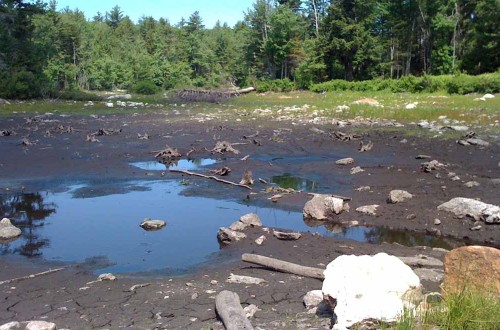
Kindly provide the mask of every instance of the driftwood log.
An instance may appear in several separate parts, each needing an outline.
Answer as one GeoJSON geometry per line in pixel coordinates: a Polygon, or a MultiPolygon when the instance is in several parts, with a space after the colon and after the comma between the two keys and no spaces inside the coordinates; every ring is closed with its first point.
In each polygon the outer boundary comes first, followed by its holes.
{"type": "Polygon", "coordinates": [[[216,102],[220,102],[227,99],[255,91],[255,87],[249,87],[244,89],[234,90],[208,90],[190,89],[186,89],[179,91],[176,95],[179,99],[189,101],[197,101],[216,102]]]}
{"type": "Polygon", "coordinates": [[[317,268],[304,266],[288,262],[273,258],[252,254],[243,254],[241,258],[243,261],[263,266],[277,271],[284,272],[306,277],[314,278],[322,280],[324,279],[324,269],[317,268]]]}
{"type": "Polygon", "coordinates": [[[180,173],[192,176],[196,176],[208,179],[215,180],[215,181],[227,184],[244,188],[251,190],[253,189],[250,186],[233,182],[227,180],[221,179],[215,176],[209,176],[199,173],[192,172],[184,170],[171,169],[170,172],[176,173],[180,173]]]}
{"type": "Polygon", "coordinates": [[[0,285],[12,283],[34,278],[47,275],[64,270],[66,268],[56,268],[58,269],[53,269],[46,271],[38,273],[28,275],[11,279],[0,281],[0,285]]]}
{"type": "Polygon", "coordinates": [[[227,330],[235,330],[254,329],[249,320],[246,318],[245,313],[240,303],[240,299],[237,293],[225,290],[219,293],[216,297],[216,308],[217,312],[221,319],[224,325],[227,330]]]}

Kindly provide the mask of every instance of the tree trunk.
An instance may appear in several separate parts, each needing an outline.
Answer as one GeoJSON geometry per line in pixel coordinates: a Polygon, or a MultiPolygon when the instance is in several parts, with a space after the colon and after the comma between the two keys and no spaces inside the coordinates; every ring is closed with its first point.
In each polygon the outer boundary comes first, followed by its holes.
{"type": "Polygon", "coordinates": [[[258,255],[252,254],[242,254],[242,261],[248,262],[256,264],[270,268],[279,271],[294,274],[301,276],[309,277],[324,280],[324,269],[303,266],[288,262],[276,259],[258,255]]]}
{"type": "Polygon", "coordinates": [[[240,299],[237,293],[225,290],[219,293],[216,297],[216,308],[217,312],[225,326],[226,330],[253,330],[253,327],[248,319],[246,318],[245,313],[240,303],[240,299]]]}

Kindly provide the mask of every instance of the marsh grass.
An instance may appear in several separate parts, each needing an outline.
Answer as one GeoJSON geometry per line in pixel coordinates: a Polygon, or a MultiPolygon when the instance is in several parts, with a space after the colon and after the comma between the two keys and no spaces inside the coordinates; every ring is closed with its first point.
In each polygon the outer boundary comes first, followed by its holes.
{"type": "Polygon", "coordinates": [[[464,290],[455,294],[447,295],[442,301],[428,305],[429,306],[422,315],[416,316],[412,313],[407,311],[404,312],[399,322],[386,329],[408,330],[413,329],[432,330],[436,329],[453,330],[500,330],[500,296],[488,293],[464,290]]]}

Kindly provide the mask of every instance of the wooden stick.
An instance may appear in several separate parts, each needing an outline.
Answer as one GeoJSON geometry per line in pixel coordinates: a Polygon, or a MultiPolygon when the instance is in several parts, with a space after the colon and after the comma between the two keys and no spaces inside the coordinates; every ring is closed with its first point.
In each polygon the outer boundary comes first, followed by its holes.
{"type": "Polygon", "coordinates": [[[324,279],[323,269],[303,266],[296,264],[284,261],[277,259],[267,257],[253,254],[243,254],[241,260],[247,262],[257,264],[277,271],[289,273],[307,277],[314,278],[322,280],[324,279]]]}
{"type": "Polygon", "coordinates": [[[14,282],[16,282],[29,279],[51,274],[65,269],[66,268],[56,268],[58,269],[54,269],[38,273],[16,278],[11,279],[2,281],[1,280],[0,285],[7,284],[14,282]]]}
{"type": "Polygon", "coordinates": [[[226,329],[227,330],[238,330],[245,329],[252,330],[254,329],[249,320],[246,318],[245,313],[240,303],[240,299],[237,293],[225,290],[216,295],[216,309],[218,314],[222,320],[226,329]]]}
{"type": "Polygon", "coordinates": [[[202,177],[203,178],[215,180],[215,181],[227,184],[244,188],[251,190],[253,189],[250,186],[233,182],[226,180],[213,176],[209,176],[199,173],[192,172],[184,170],[172,169],[171,168],[170,172],[186,174],[186,175],[202,177]]]}

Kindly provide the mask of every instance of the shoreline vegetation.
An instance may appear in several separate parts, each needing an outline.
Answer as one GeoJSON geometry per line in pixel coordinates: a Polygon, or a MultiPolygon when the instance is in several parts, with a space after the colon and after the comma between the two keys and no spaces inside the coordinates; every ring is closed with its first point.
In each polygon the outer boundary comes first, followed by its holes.
{"type": "Polygon", "coordinates": [[[0,3],[0,98],[11,99],[54,98],[78,99],[81,91],[125,90],[132,93],[150,95],[166,91],[197,88],[206,90],[254,86],[258,92],[273,91],[311,90],[315,92],[338,91],[444,92],[453,94],[484,93],[498,93],[500,88],[500,9],[498,1],[483,0],[472,3],[464,1],[451,2],[443,0],[428,2],[388,1],[372,0],[354,3],[343,0],[256,0],[242,15],[242,19],[232,27],[219,21],[212,29],[205,26],[199,12],[194,12],[189,18],[176,22],[144,16],[134,23],[118,6],[89,18],[81,10],[66,8],[60,10],[56,0],[42,1],[8,0],[0,3]]]}

